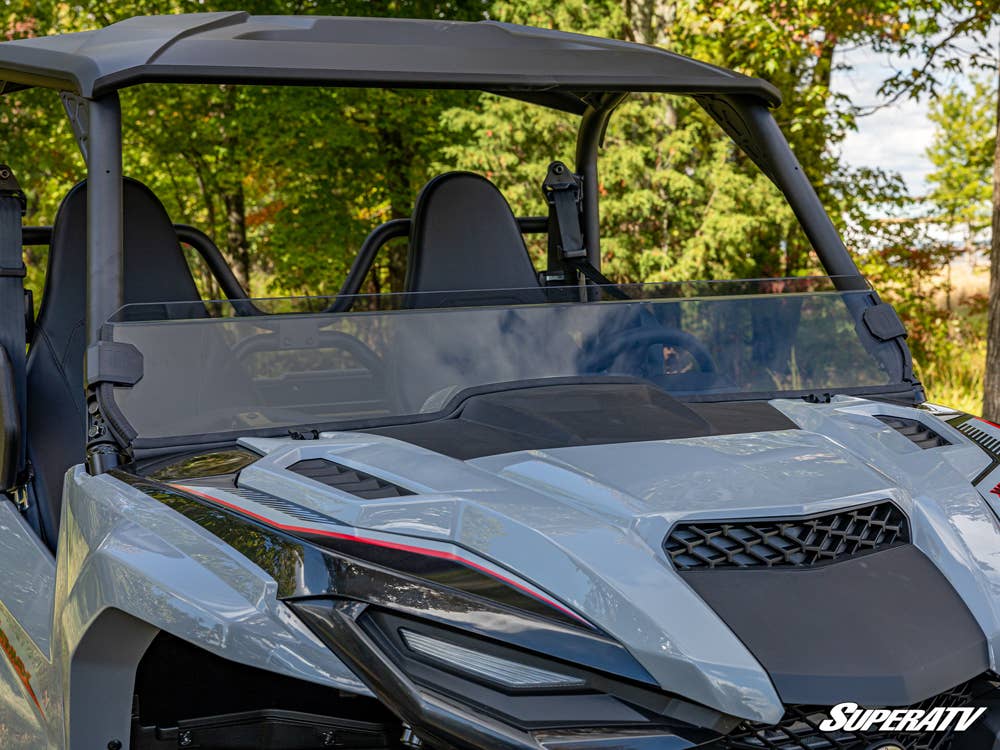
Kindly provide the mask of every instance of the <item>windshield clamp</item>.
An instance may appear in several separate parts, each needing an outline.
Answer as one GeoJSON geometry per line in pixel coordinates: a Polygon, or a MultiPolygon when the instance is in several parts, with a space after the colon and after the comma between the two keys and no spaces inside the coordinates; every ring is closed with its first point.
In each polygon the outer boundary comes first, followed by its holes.
{"type": "Polygon", "coordinates": [[[865,309],[863,315],[863,321],[871,334],[880,341],[888,341],[898,338],[907,338],[907,332],[905,326],[892,305],[882,302],[878,303],[865,309]]]}
{"type": "Polygon", "coordinates": [[[587,258],[587,251],[583,241],[580,219],[582,208],[583,178],[571,172],[565,164],[559,161],[554,161],[549,165],[547,174],[542,185],[542,191],[554,217],[558,236],[557,242],[560,255],[564,259],[587,258]]]}
{"type": "Polygon", "coordinates": [[[102,341],[88,347],[85,360],[86,384],[89,388],[101,383],[106,383],[117,386],[133,386],[140,381],[143,375],[143,356],[136,347],[127,343],[102,341]]]}

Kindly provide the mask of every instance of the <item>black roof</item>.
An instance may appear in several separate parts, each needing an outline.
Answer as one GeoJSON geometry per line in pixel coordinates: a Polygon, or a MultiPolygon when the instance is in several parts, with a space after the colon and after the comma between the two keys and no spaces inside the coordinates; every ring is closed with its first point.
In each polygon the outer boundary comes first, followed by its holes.
{"type": "Polygon", "coordinates": [[[572,111],[583,111],[583,97],[607,91],[657,91],[693,94],[750,94],[773,106],[780,103],[779,91],[766,82],[650,46],[490,21],[477,22],[309,16],[254,16],[241,12],[212,13],[134,17],[98,30],[0,43],[0,92],[37,85],[92,97],[137,84],[151,82],[293,84],[348,86],[481,89],[505,94],[572,111]]]}

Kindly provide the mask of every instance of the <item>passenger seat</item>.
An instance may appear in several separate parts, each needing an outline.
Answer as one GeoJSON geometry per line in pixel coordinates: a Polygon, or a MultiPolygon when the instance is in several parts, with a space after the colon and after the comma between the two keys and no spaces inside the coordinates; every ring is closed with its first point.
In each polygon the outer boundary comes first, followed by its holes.
{"type": "Polygon", "coordinates": [[[545,301],[538,277],[529,257],[518,223],[507,201],[497,187],[485,177],[469,172],[456,171],[442,174],[429,181],[418,195],[412,217],[405,291],[410,292],[439,292],[414,299],[410,307],[439,307],[484,304],[540,303],[545,301]],[[515,293],[482,294],[481,290],[526,290],[515,293]]]}
{"type": "MultiPolygon", "coordinates": [[[[61,513],[63,476],[70,467],[85,460],[86,424],[83,364],[86,345],[86,286],[87,186],[85,180],[72,188],[63,200],[54,223],[44,290],[27,359],[27,456],[34,469],[33,500],[38,505],[43,537],[51,549],[55,549],[61,513]]],[[[170,219],[163,205],[147,186],[126,177],[123,183],[124,249],[124,297],[126,303],[197,302],[201,299],[170,219]]]]}

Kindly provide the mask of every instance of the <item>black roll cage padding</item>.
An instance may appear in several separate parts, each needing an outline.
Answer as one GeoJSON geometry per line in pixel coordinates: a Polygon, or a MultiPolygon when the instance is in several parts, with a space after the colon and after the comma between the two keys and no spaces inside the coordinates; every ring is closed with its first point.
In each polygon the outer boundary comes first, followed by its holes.
{"type": "MultiPolygon", "coordinates": [[[[343,312],[351,308],[352,297],[358,294],[364,281],[371,269],[379,251],[391,240],[409,236],[411,227],[411,218],[401,218],[387,221],[373,229],[363,242],[335,299],[323,312],[343,312]]],[[[518,217],[516,221],[522,234],[544,234],[548,232],[549,222],[548,217],[518,217]]]]}
{"type": "Polygon", "coordinates": [[[208,235],[194,227],[182,224],[175,224],[174,228],[179,241],[190,246],[197,251],[219,285],[228,300],[249,299],[249,295],[243,288],[219,249],[208,235]]]}
{"type": "MultiPolygon", "coordinates": [[[[598,159],[610,119],[617,108],[628,96],[628,92],[604,92],[592,98],[593,104],[589,104],[581,118],[576,142],[575,171],[583,180],[581,202],[582,231],[587,260],[597,271],[601,268],[598,159]]],[[[557,267],[550,264],[550,269],[557,267]]]]}
{"type": "MultiPolygon", "coordinates": [[[[192,226],[175,223],[174,228],[179,242],[186,244],[193,248],[203,260],[222,291],[229,300],[248,300],[250,295],[244,290],[219,249],[207,234],[192,226]]],[[[50,244],[52,233],[52,226],[25,226],[22,230],[22,244],[26,246],[42,246],[50,244]]]]}

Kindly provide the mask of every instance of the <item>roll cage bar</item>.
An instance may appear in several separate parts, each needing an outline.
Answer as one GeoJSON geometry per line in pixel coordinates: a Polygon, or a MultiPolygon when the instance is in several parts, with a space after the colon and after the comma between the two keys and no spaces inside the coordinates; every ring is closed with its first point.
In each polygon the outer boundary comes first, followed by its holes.
{"type": "MultiPolygon", "coordinates": [[[[781,102],[776,88],[765,82],[643,45],[490,22],[471,23],[295,17],[253,17],[241,12],[131,19],[94,32],[0,43],[0,93],[36,85],[59,91],[86,164],[89,185],[87,211],[87,277],[88,467],[98,473],[119,463],[117,440],[102,417],[97,393],[106,380],[100,371],[104,358],[96,356],[103,324],[123,305],[122,120],[118,89],[157,80],[180,83],[261,83],[389,88],[480,89],[580,115],[574,167],[579,194],[580,253],[599,278],[600,260],[598,153],[613,112],[630,91],[690,94],[783,192],[827,273],[841,289],[865,288],[864,280],[769,110],[781,102]],[[342,26],[365,24],[374,40],[345,47],[342,26]],[[496,50],[507,51],[503,67],[496,67],[496,50]],[[128,52],[109,53],[126,41],[128,52]],[[301,57],[307,45],[315,59],[301,57]],[[403,34],[409,45],[395,44],[403,34]]],[[[404,224],[389,223],[378,228],[361,248],[342,291],[356,292],[379,247],[389,238],[402,235],[404,224]]],[[[547,219],[530,219],[521,227],[549,231],[549,271],[565,280],[580,277],[559,245],[554,210],[547,219]]],[[[239,289],[217,250],[208,253],[193,229],[181,229],[206,261],[227,294],[239,289]]]]}

